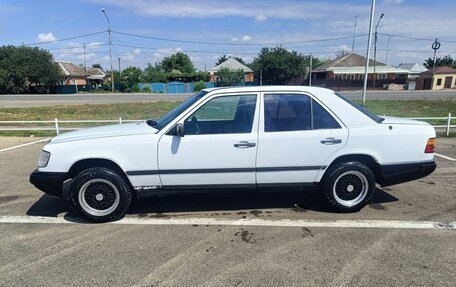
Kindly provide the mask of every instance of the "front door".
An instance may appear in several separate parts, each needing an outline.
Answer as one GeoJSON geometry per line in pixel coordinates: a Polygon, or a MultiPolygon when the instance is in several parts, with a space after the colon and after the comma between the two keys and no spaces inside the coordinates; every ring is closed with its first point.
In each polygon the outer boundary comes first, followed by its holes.
{"type": "Polygon", "coordinates": [[[447,89],[451,88],[451,84],[452,84],[453,77],[445,77],[445,79],[444,88],[448,88],[447,89]]]}
{"type": "Polygon", "coordinates": [[[258,154],[257,155],[257,186],[264,186],[287,183],[293,184],[313,183],[320,170],[325,169],[324,163],[332,154],[345,146],[348,138],[348,129],[330,113],[324,106],[308,95],[302,94],[272,93],[264,93],[263,116],[260,121],[258,154]]]}
{"type": "Polygon", "coordinates": [[[176,188],[183,187],[203,188],[212,186],[241,187],[255,186],[255,162],[258,139],[258,118],[259,108],[257,102],[259,97],[257,93],[244,94],[216,95],[208,99],[179,121],[183,125],[184,133],[183,137],[176,135],[171,132],[162,136],[159,142],[158,153],[158,161],[160,178],[163,186],[176,188]]]}

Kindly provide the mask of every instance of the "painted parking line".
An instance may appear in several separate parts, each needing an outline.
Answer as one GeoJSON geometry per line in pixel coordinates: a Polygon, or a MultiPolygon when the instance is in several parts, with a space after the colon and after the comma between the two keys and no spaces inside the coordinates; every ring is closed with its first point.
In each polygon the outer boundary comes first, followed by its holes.
{"type": "MultiPolygon", "coordinates": [[[[336,220],[332,221],[306,220],[291,220],[287,219],[279,220],[253,219],[228,219],[206,218],[181,218],[177,219],[141,218],[126,217],[118,221],[112,222],[106,224],[123,225],[195,225],[230,226],[254,226],[277,227],[306,227],[329,228],[369,228],[392,229],[451,229],[456,230],[456,222],[420,221],[361,220],[336,220]]],[[[0,216],[0,223],[25,224],[88,224],[80,218],[76,217],[52,217],[30,216],[0,216]]]]}
{"type": "Polygon", "coordinates": [[[23,144],[14,146],[12,147],[1,149],[0,148],[0,152],[3,152],[19,148],[31,145],[38,143],[49,141],[52,138],[45,138],[47,139],[43,139],[36,141],[23,144]]]}
{"type": "Polygon", "coordinates": [[[435,156],[439,157],[452,161],[456,161],[456,159],[448,156],[437,153],[435,153],[435,156]]]}

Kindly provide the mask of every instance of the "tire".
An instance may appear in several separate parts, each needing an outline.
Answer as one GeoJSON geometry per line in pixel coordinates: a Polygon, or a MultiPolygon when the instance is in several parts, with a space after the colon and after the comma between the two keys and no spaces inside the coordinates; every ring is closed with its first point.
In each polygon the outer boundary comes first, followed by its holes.
{"type": "Polygon", "coordinates": [[[366,205],[373,195],[375,191],[375,178],[373,173],[368,166],[360,162],[352,161],[337,163],[328,169],[322,182],[322,189],[329,204],[335,211],[342,212],[356,212],[366,205]]]}
{"type": "Polygon", "coordinates": [[[130,187],[123,177],[115,172],[107,168],[97,167],[93,167],[82,171],[75,177],[70,189],[70,203],[73,209],[76,213],[89,221],[99,223],[113,221],[119,219],[124,216],[130,205],[132,197],[130,187]]]}

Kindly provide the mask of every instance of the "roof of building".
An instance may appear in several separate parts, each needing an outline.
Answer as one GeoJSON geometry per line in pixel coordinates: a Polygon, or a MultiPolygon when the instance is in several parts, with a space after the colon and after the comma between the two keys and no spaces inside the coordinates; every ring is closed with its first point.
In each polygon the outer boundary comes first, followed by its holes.
{"type": "MultiPolygon", "coordinates": [[[[332,70],[332,68],[341,67],[364,67],[366,62],[366,57],[360,55],[355,53],[348,53],[350,54],[343,55],[321,66],[320,66],[313,70],[316,71],[332,70]]],[[[386,64],[376,61],[375,60],[375,64],[377,67],[382,66],[387,66],[386,64]]],[[[369,66],[374,65],[374,61],[370,59],[369,64],[369,66]]]]}
{"type": "Polygon", "coordinates": [[[405,69],[406,70],[410,72],[408,73],[420,73],[426,71],[427,69],[423,66],[417,63],[402,63],[404,64],[400,64],[397,68],[405,69]]]}
{"type": "Polygon", "coordinates": [[[429,70],[422,73],[420,74],[456,74],[456,69],[446,66],[442,66],[440,67],[436,67],[433,73],[432,69],[429,69],[429,70]]]}
{"type": "Polygon", "coordinates": [[[222,68],[227,68],[231,70],[241,70],[244,72],[253,72],[253,70],[245,65],[233,58],[229,58],[229,59],[216,66],[209,70],[209,72],[216,72],[220,70],[222,68]]]}
{"type": "MultiPolygon", "coordinates": [[[[364,73],[365,69],[366,57],[360,55],[355,53],[350,53],[339,57],[323,65],[316,68],[311,72],[323,72],[330,71],[336,74],[360,74],[364,73]]],[[[385,64],[377,61],[369,60],[369,66],[368,73],[373,73],[374,65],[375,62],[375,73],[397,73],[404,74],[408,73],[407,70],[398,68],[391,66],[385,64]]]]}
{"type": "Polygon", "coordinates": [[[90,79],[103,79],[106,75],[101,69],[97,68],[88,68],[86,69],[87,73],[87,78],[90,79]]]}
{"type": "Polygon", "coordinates": [[[101,69],[97,68],[89,68],[85,69],[82,67],[75,64],[68,62],[60,61],[58,62],[57,62],[62,71],[65,76],[69,76],[82,77],[87,76],[88,79],[103,79],[106,75],[101,69]]]}
{"type": "Polygon", "coordinates": [[[65,62],[61,61],[56,63],[58,63],[58,64],[65,76],[82,76],[82,77],[86,75],[84,68],[69,62],[65,62]]]}

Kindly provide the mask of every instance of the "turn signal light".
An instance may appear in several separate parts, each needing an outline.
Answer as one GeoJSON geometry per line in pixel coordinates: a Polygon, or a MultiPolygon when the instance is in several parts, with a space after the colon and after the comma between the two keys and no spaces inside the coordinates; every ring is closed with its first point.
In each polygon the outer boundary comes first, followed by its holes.
{"type": "Polygon", "coordinates": [[[425,153],[434,153],[436,140],[435,138],[429,138],[427,142],[426,148],[425,149],[425,153]]]}

